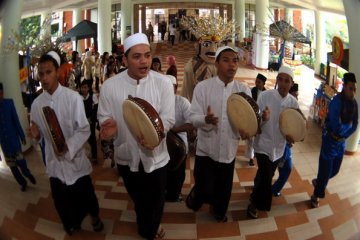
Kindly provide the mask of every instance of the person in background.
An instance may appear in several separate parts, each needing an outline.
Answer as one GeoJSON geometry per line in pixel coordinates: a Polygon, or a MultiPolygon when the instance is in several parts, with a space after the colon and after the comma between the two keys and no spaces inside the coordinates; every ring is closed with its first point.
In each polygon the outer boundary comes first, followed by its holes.
{"type": "MultiPolygon", "coordinates": [[[[278,197],[281,195],[281,191],[288,179],[290,175],[292,168],[292,154],[291,149],[292,145],[290,143],[286,143],[284,154],[282,159],[279,160],[278,168],[279,176],[278,178],[272,186],[272,192],[274,196],[278,197]]],[[[294,83],[294,85],[290,88],[289,93],[295,97],[297,100],[298,98],[298,84],[294,83]]]]}
{"type": "Polygon", "coordinates": [[[101,74],[101,61],[100,57],[99,52],[95,52],[94,66],[93,69],[93,75],[95,79],[95,90],[98,94],[99,91],[99,87],[101,74]]]}
{"type": "Polygon", "coordinates": [[[80,95],[76,92],[70,89],[61,86],[58,81],[58,74],[60,62],[60,57],[56,52],[52,51],[40,56],[39,65],[39,77],[44,90],[34,101],[31,112],[31,122],[29,134],[32,138],[38,142],[44,137],[45,143],[46,171],[50,179],[50,187],[52,196],[56,210],[61,220],[64,229],[68,235],[72,235],[74,231],[78,231],[81,227],[83,219],[89,214],[91,218],[91,224],[94,231],[99,232],[103,230],[104,226],[99,216],[99,206],[92,180],[90,175],[92,171],[92,166],[85,153],[84,145],[90,135],[90,130],[89,123],[86,117],[83,102],[80,95]],[[43,116],[43,107],[46,106],[52,108],[56,115],[65,139],[65,150],[60,153],[54,150],[52,137],[48,130],[47,124],[43,116]]]}
{"type": "Polygon", "coordinates": [[[97,95],[89,91],[89,86],[87,82],[83,81],[81,84],[80,91],[80,95],[82,96],[84,104],[85,112],[88,121],[90,125],[90,137],[88,138],[88,142],[91,148],[91,159],[90,159],[93,164],[97,164],[97,148],[96,133],[95,135],[97,116],[98,100],[97,95]]]}
{"type": "Polygon", "coordinates": [[[59,70],[59,82],[62,86],[69,87],[69,81],[70,73],[71,75],[73,69],[73,65],[68,62],[67,60],[66,53],[63,53],[60,55],[61,59],[61,64],[59,70]]]}
{"type": "Polygon", "coordinates": [[[119,173],[122,177],[125,186],[134,204],[139,235],[146,239],[156,239],[163,238],[165,234],[164,230],[160,224],[163,213],[165,198],[165,193],[167,173],[167,165],[169,161],[169,156],[166,145],[166,139],[164,139],[154,148],[148,145],[143,138],[136,138],[130,131],[124,119],[122,106],[124,102],[130,96],[141,98],[148,102],[157,112],[162,121],[164,128],[164,135],[172,128],[175,122],[175,97],[172,84],[168,77],[162,74],[150,70],[152,58],[150,46],[147,36],[142,33],[137,33],[130,36],[124,40],[124,51],[123,62],[128,69],[106,81],[102,87],[100,95],[98,114],[98,119],[101,127],[100,134],[100,139],[110,139],[114,138],[115,152],[115,159],[119,173]]]}
{"type": "Polygon", "coordinates": [[[169,55],[168,57],[167,55],[166,62],[168,66],[168,68],[166,72],[166,75],[171,75],[175,77],[177,80],[177,73],[176,60],[175,56],[171,55],[169,55]]]}
{"type": "Polygon", "coordinates": [[[93,71],[94,61],[92,57],[92,55],[90,51],[88,51],[85,53],[85,57],[83,61],[82,68],[84,79],[83,81],[86,81],[89,86],[90,93],[91,91],[92,93],[93,79],[93,71]]]}
{"type": "MultiPolygon", "coordinates": [[[[255,85],[251,90],[252,97],[256,102],[258,96],[261,92],[266,90],[265,87],[265,83],[267,79],[265,76],[259,73],[256,78],[255,81],[255,85]]],[[[254,138],[251,138],[247,140],[247,148],[245,154],[245,156],[249,158],[249,163],[248,161],[249,166],[254,166],[254,162],[253,157],[254,159],[254,153],[253,144],[254,138]]]]}
{"type": "Polygon", "coordinates": [[[186,206],[194,211],[199,210],[203,203],[207,203],[211,205],[210,211],[217,222],[226,222],[227,218],[226,214],[231,196],[236,155],[240,139],[248,139],[246,132],[236,130],[232,127],[228,117],[225,104],[232,93],[243,92],[248,95],[251,94],[250,89],[245,85],[234,79],[239,63],[239,58],[235,49],[227,46],[224,46],[217,49],[215,56],[215,66],[217,69],[218,75],[212,78],[202,81],[195,86],[190,112],[190,122],[197,128],[198,138],[195,157],[194,174],[195,183],[186,200],[186,206]]]}
{"type": "Polygon", "coordinates": [[[72,62],[75,77],[76,89],[79,89],[80,87],[81,80],[82,74],[81,68],[82,64],[79,53],[77,51],[73,51],[72,54],[72,59],[71,64],[72,62]]]}
{"type": "Polygon", "coordinates": [[[272,202],[272,178],[280,160],[283,156],[285,148],[286,142],[293,144],[295,140],[290,136],[285,136],[280,132],[279,121],[279,117],[282,111],[287,108],[293,108],[298,109],[299,107],[297,100],[288,92],[294,83],[293,80],[294,74],[292,68],[285,66],[281,66],[276,77],[278,88],[262,92],[258,97],[257,102],[262,113],[261,134],[256,135],[254,142],[254,150],[257,161],[258,169],[254,181],[254,187],[250,197],[250,204],[248,205],[247,212],[248,217],[253,218],[258,218],[258,210],[266,211],[270,211],[272,202]]]}
{"type": "Polygon", "coordinates": [[[342,92],[336,95],[330,102],[327,116],[325,120],[325,125],[323,129],[322,142],[320,151],[318,171],[317,178],[312,180],[312,183],[314,187],[314,191],[311,197],[310,202],[312,208],[315,208],[319,206],[319,198],[325,198],[325,190],[329,180],[335,176],[336,176],[340,169],[345,149],[345,141],[350,135],[354,133],[358,125],[358,105],[355,98],[356,90],[356,80],[355,73],[344,73],[343,80],[343,88],[342,92]]]}
{"type": "Polygon", "coordinates": [[[30,171],[28,167],[25,159],[22,152],[21,144],[26,144],[25,136],[22,128],[20,124],[13,100],[11,99],[4,98],[4,92],[2,83],[0,83],[0,145],[4,155],[6,164],[8,165],[14,177],[17,182],[21,187],[21,191],[26,191],[27,187],[27,182],[24,176],[29,179],[32,184],[36,184],[36,180],[30,171]]]}
{"type": "MultiPolygon", "coordinates": [[[[190,110],[190,102],[185,98],[176,94],[177,89],[178,85],[175,77],[171,75],[167,75],[171,80],[173,84],[174,88],[175,100],[175,125],[169,130],[176,134],[182,139],[185,144],[186,148],[186,155],[188,152],[188,147],[187,132],[193,131],[194,129],[193,125],[189,122],[190,110]]],[[[185,159],[177,169],[169,169],[168,172],[166,191],[165,200],[171,202],[180,202],[183,200],[181,192],[182,187],[185,179],[185,175],[186,163],[187,155],[185,159]]]]}
{"type": "Polygon", "coordinates": [[[159,73],[163,73],[161,69],[161,62],[159,58],[158,57],[154,57],[152,60],[152,61],[150,69],[155,71],[159,73]]]}

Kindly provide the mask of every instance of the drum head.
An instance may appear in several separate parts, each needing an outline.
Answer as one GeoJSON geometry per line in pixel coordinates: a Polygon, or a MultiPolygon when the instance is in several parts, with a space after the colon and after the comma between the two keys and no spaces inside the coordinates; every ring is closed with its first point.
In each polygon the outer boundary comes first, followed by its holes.
{"type": "Polygon", "coordinates": [[[288,135],[292,137],[293,138],[295,142],[303,141],[305,137],[306,133],[306,120],[304,116],[298,110],[290,108],[283,110],[281,114],[280,113],[279,122],[280,130],[284,136],[288,135]]]}
{"type": "Polygon", "coordinates": [[[238,94],[233,94],[228,98],[227,105],[227,112],[229,119],[231,123],[237,130],[241,130],[246,131],[249,136],[251,137],[256,135],[258,131],[258,117],[250,103],[242,96],[238,94]]]}
{"type": "Polygon", "coordinates": [[[130,131],[138,141],[139,138],[143,137],[146,143],[151,147],[155,147],[159,145],[161,140],[159,137],[157,132],[151,121],[145,112],[135,103],[129,100],[125,100],[123,104],[123,116],[126,123],[130,131]]]}

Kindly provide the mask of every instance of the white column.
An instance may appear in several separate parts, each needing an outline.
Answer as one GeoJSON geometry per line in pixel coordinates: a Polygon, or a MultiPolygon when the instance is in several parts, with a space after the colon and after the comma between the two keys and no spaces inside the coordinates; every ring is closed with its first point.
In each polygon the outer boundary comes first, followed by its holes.
{"type": "Polygon", "coordinates": [[[97,35],[98,41],[98,50],[100,54],[107,52],[111,53],[111,22],[111,0],[98,0],[98,37],[97,35]]]}
{"type": "MultiPolygon", "coordinates": [[[[77,8],[73,9],[72,28],[73,27],[79,23],[80,23],[82,19],[81,8],[77,8]]],[[[82,52],[80,42],[78,41],[77,45],[77,49],[76,46],[76,41],[73,41],[73,49],[76,49],[76,52],[77,50],[80,54],[80,56],[82,52]]]]}
{"type": "Polygon", "coordinates": [[[131,25],[132,21],[131,20],[132,14],[131,1],[129,0],[121,0],[121,42],[123,43],[125,38],[133,33],[132,32],[133,27],[131,25]],[[129,26],[131,30],[126,30],[129,26]]]}
{"type": "Polygon", "coordinates": [[[242,42],[245,37],[245,0],[235,0],[235,16],[236,26],[240,26],[240,33],[238,37],[238,41],[241,42],[242,42]]]}
{"type": "MultiPolygon", "coordinates": [[[[84,9],[84,16],[83,20],[87,20],[91,21],[90,18],[90,10],[88,14],[88,9],[84,9]]],[[[87,39],[84,39],[84,48],[86,49],[91,47],[91,44],[89,47],[87,39]]]]}
{"type": "Polygon", "coordinates": [[[291,25],[293,25],[293,10],[288,8],[284,9],[285,13],[284,12],[285,17],[284,15],[284,20],[290,24],[291,25]]]}
{"type": "MultiPolygon", "coordinates": [[[[13,99],[17,112],[21,125],[26,136],[26,131],[29,127],[27,116],[27,112],[23,104],[22,97],[20,89],[19,74],[19,60],[18,55],[16,51],[12,52],[4,52],[8,41],[7,40],[9,36],[13,36],[12,31],[19,33],[19,22],[21,18],[21,14],[23,6],[23,0],[13,0],[11,1],[6,1],[3,5],[3,11],[7,13],[3,15],[2,22],[2,36],[3,40],[0,49],[0,63],[1,81],[4,87],[4,97],[13,99]]],[[[23,146],[23,150],[27,150],[30,146],[30,141],[27,137],[27,142],[26,146],[23,146]]]]}
{"type": "Polygon", "coordinates": [[[257,28],[256,39],[256,47],[255,52],[256,56],[255,63],[255,67],[261,69],[268,69],[269,47],[269,42],[268,38],[269,32],[269,25],[270,21],[268,16],[269,0],[256,0],[256,24],[257,28]]]}
{"type": "Polygon", "coordinates": [[[316,50],[315,59],[316,57],[315,64],[315,74],[320,74],[320,64],[323,63],[326,65],[327,58],[326,53],[327,55],[326,46],[326,35],[323,13],[319,11],[315,11],[315,26],[316,30],[315,32],[316,50]]]}
{"type": "MultiPolygon", "coordinates": [[[[354,73],[357,79],[357,88],[360,89],[360,70],[359,66],[360,58],[360,35],[358,25],[360,21],[360,1],[355,0],[349,1],[351,0],[343,0],[344,7],[347,20],[349,36],[349,71],[354,73]]],[[[359,125],[356,131],[347,141],[346,144],[346,153],[355,153],[357,149],[360,136],[360,129],[359,125]]],[[[356,91],[356,99],[359,105],[360,101],[360,91],[356,91]]]]}

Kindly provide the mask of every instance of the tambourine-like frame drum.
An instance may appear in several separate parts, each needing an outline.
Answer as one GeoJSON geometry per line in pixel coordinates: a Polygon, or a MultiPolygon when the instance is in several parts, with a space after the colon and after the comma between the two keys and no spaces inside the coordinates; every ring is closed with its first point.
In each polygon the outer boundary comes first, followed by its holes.
{"type": "Polygon", "coordinates": [[[175,170],[179,168],[179,167],[186,159],[187,154],[186,153],[186,147],[185,143],[180,137],[178,134],[172,131],[168,131],[166,139],[167,146],[168,152],[170,156],[170,160],[168,164],[168,169],[171,170],[175,170]]]}
{"type": "Polygon", "coordinates": [[[54,151],[57,155],[61,155],[66,151],[67,147],[64,135],[63,134],[62,130],[57,117],[56,114],[53,109],[48,106],[46,106],[42,108],[43,117],[45,121],[45,124],[49,133],[54,150],[54,151]]]}
{"type": "Polygon", "coordinates": [[[163,124],[161,119],[155,109],[145,100],[140,98],[129,96],[129,98],[124,101],[123,106],[123,116],[126,123],[131,133],[134,135],[137,140],[143,138],[146,145],[152,148],[157,147],[165,136],[163,124]]]}
{"type": "Polygon", "coordinates": [[[288,135],[292,137],[295,142],[303,141],[305,137],[306,133],[306,119],[299,109],[288,108],[284,110],[280,113],[279,120],[279,125],[281,133],[285,136],[288,135]]]}
{"type": "Polygon", "coordinates": [[[256,102],[249,96],[242,92],[234,93],[228,98],[227,103],[227,113],[230,121],[232,125],[235,129],[244,131],[251,137],[261,132],[260,123],[261,121],[259,108],[256,102]]]}

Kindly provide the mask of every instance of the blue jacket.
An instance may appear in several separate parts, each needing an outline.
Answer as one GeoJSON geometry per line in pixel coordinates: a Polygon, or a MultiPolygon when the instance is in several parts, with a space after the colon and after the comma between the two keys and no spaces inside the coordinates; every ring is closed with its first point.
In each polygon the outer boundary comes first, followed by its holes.
{"type": "Polygon", "coordinates": [[[4,99],[0,104],[0,143],[3,153],[6,155],[14,154],[21,151],[21,144],[20,140],[25,138],[24,133],[19,121],[18,115],[17,115],[14,103],[12,99],[4,99]]]}
{"type": "Polygon", "coordinates": [[[358,125],[358,108],[356,100],[355,103],[355,108],[354,115],[353,115],[351,123],[342,123],[340,116],[341,115],[342,101],[342,94],[337,94],[332,100],[329,105],[329,109],[326,120],[325,121],[325,130],[334,134],[341,138],[347,139],[352,133],[354,133],[358,125]]]}

